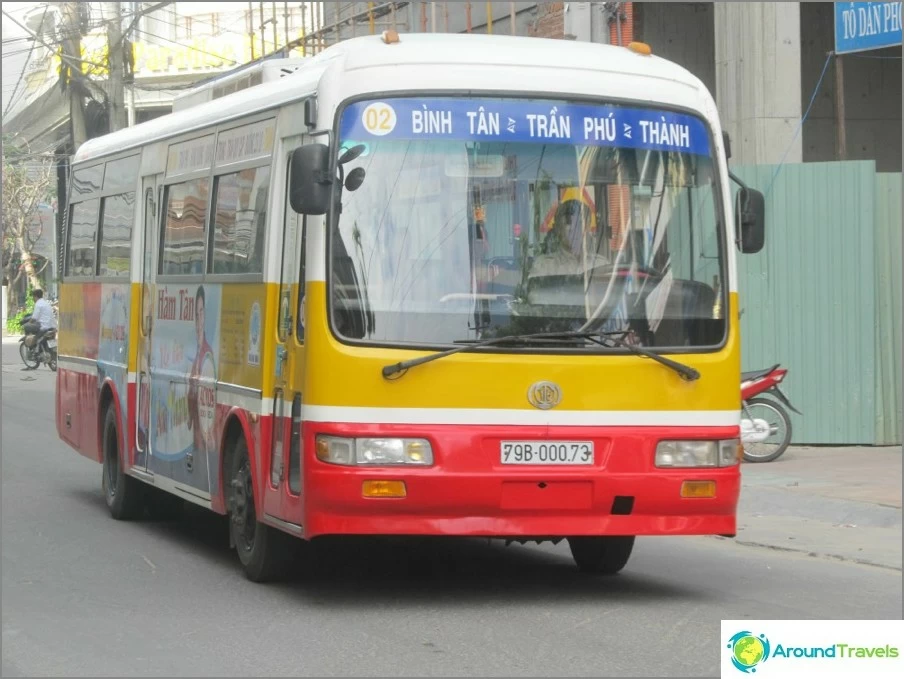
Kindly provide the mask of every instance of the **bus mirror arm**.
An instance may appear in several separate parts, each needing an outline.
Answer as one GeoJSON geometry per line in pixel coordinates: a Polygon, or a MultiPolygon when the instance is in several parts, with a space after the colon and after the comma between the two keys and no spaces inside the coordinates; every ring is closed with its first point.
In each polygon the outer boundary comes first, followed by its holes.
{"type": "Polygon", "coordinates": [[[743,180],[741,179],[729,169],[728,172],[729,178],[736,183],[743,189],[747,189],[749,188],[743,180]]]}

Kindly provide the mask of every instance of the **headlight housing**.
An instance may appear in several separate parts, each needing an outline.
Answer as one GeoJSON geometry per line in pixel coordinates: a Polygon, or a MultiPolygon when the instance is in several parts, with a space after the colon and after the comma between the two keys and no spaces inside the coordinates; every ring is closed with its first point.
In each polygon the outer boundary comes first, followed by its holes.
{"type": "Polygon", "coordinates": [[[704,468],[727,467],[737,465],[739,461],[739,440],[734,438],[729,440],[673,440],[661,441],[657,444],[655,456],[655,466],[661,468],[704,468]]]}
{"type": "Polygon", "coordinates": [[[353,438],[317,435],[315,448],[317,458],[322,461],[333,464],[349,466],[362,465],[391,466],[429,466],[433,464],[433,454],[431,445],[426,439],[410,438],[373,438],[369,437],[353,438]]]}

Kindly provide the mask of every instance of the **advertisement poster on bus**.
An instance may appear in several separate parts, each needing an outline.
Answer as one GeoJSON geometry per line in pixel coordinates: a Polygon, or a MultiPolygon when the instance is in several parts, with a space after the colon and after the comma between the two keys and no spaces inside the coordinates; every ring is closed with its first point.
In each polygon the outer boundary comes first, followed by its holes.
{"type": "MultiPolygon", "coordinates": [[[[153,318],[155,310],[155,286],[145,282],[141,288],[139,327],[137,347],[137,437],[134,462],[136,466],[143,467],[147,465],[147,454],[150,437],[150,386],[151,348],[150,338],[153,326],[153,318]]],[[[146,261],[146,266],[150,266],[146,261]]]]}
{"type": "Polygon", "coordinates": [[[219,285],[157,284],[152,345],[151,424],[151,470],[204,491],[209,491],[208,454],[215,451],[216,389],[219,358],[221,289],[219,285]]]}
{"type": "Polygon", "coordinates": [[[94,283],[62,285],[60,289],[59,320],[59,354],[95,359],[98,355],[98,348],[100,313],[100,284],[94,283]]]}
{"type": "Polygon", "coordinates": [[[126,413],[126,402],[127,390],[126,381],[128,365],[128,338],[130,299],[130,285],[106,285],[102,287],[100,303],[100,325],[98,347],[98,377],[101,384],[109,378],[115,386],[120,403],[121,412],[126,413]]]}
{"type": "Polygon", "coordinates": [[[230,286],[229,293],[222,301],[221,307],[219,360],[218,367],[220,381],[257,389],[261,389],[262,371],[261,363],[262,327],[262,306],[265,301],[266,287],[260,284],[235,284],[230,286]]]}

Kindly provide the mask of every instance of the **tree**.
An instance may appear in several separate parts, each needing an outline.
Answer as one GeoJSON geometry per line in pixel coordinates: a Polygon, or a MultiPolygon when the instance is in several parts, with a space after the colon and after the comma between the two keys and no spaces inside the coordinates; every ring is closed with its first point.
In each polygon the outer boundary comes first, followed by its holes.
{"type": "Polygon", "coordinates": [[[39,278],[47,264],[47,260],[34,253],[35,247],[41,238],[52,238],[52,233],[44,234],[43,224],[38,218],[41,205],[53,201],[55,185],[55,176],[52,154],[32,154],[25,144],[16,145],[13,140],[4,139],[2,170],[2,203],[3,255],[4,272],[9,281],[9,291],[13,290],[22,277],[26,276],[30,288],[41,287],[39,278]]]}

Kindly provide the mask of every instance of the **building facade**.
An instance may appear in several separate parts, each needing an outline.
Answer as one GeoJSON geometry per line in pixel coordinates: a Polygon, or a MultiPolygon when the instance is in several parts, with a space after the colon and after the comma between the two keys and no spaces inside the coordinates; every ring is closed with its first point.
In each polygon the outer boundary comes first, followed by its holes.
{"type": "MultiPolygon", "coordinates": [[[[400,31],[497,33],[620,44],[638,40],[648,43],[656,55],[675,61],[697,75],[715,96],[723,124],[732,137],[733,163],[744,164],[794,163],[839,160],[874,160],[879,172],[901,172],[902,65],[900,45],[843,56],[843,86],[837,73],[839,61],[830,54],[834,49],[834,2],[438,2],[421,0],[413,2],[313,2],[312,29],[306,40],[308,52],[315,52],[344,39],[393,27],[400,31]],[[839,90],[843,97],[845,145],[839,149],[839,90]],[[812,96],[813,104],[801,126],[812,96]]],[[[896,21],[893,13],[883,20],[896,21]]]]}

